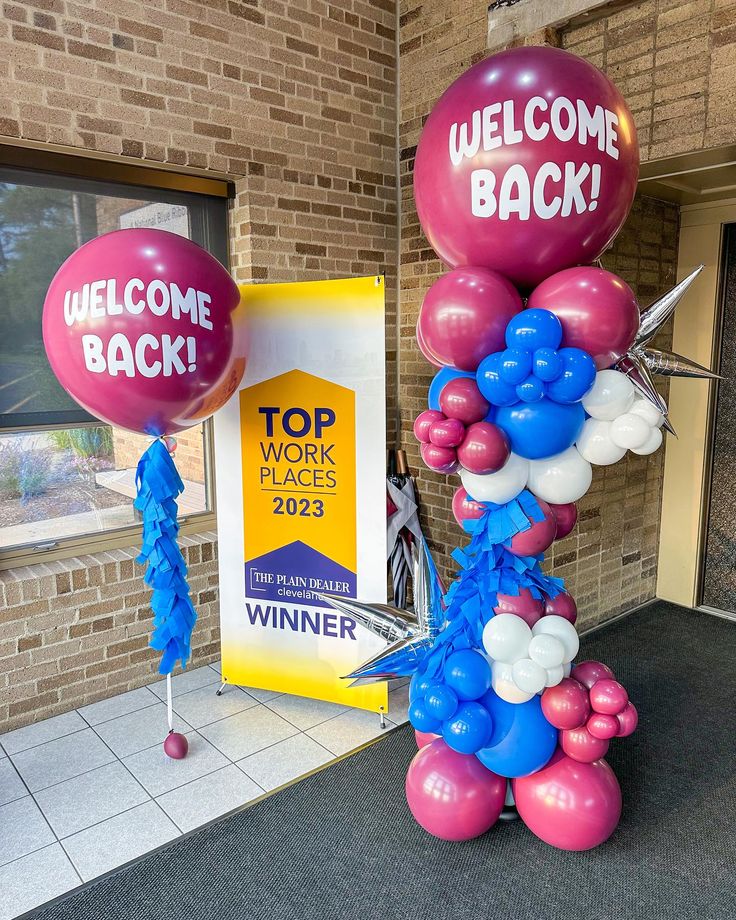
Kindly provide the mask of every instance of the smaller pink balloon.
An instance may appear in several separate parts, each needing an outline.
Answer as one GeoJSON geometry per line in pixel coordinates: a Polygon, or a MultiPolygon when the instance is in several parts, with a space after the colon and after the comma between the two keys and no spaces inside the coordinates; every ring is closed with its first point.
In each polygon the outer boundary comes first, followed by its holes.
{"type": "Polygon", "coordinates": [[[169,758],[179,760],[185,758],[188,752],[188,740],[184,734],[171,731],[167,736],[163,744],[164,751],[169,758]]]}
{"type": "Polygon", "coordinates": [[[483,475],[495,472],[502,468],[509,457],[510,451],[509,444],[506,434],[496,425],[486,422],[477,422],[468,427],[464,439],[457,450],[457,456],[461,465],[470,472],[483,475]]]}
{"type": "Polygon", "coordinates": [[[590,660],[578,663],[572,671],[571,676],[589,689],[599,680],[606,678],[614,679],[614,673],[610,668],[601,662],[590,660]]]}
{"type": "Polygon", "coordinates": [[[586,728],[591,735],[598,740],[607,741],[616,736],[620,727],[616,716],[594,712],[587,721],[586,728]]]}
{"type": "Polygon", "coordinates": [[[562,539],[571,533],[575,526],[578,514],[576,504],[572,502],[565,504],[548,504],[553,513],[557,522],[557,533],[555,539],[562,539]]]}
{"type": "Polygon", "coordinates": [[[418,749],[420,749],[440,738],[441,736],[433,733],[423,732],[415,729],[415,737],[418,749]]]}
{"type": "Polygon", "coordinates": [[[429,443],[430,439],[430,429],[434,423],[445,420],[443,413],[436,410],[426,409],[416,417],[413,428],[415,436],[420,443],[429,443]]]}
{"type": "Polygon", "coordinates": [[[614,716],[623,711],[629,701],[628,694],[622,684],[615,680],[607,678],[601,678],[590,689],[590,700],[592,709],[598,713],[614,716]]]}
{"type": "Polygon", "coordinates": [[[561,730],[577,729],[584,725],[590,714],[590,707],[587,689],[577,681],[570,678],[564,678],[559,684],[543,691],[541,698],[541,705],[542,711],[547,721],[555,727],[561,730]]]}
{"type": "Polygon", "coordinates": [[[529,588],[522,588],[518,595],[497,594],[497,603],[493,610],[496,615],[505,613],[516,615],[525,621],[529,627],[533,627],[536,622],[541,618],[543,610],[543,602],[533,596],[529,588]]]}
{"type": "Polygon", "coordinates": [[[486,509],[481,503],[470,498],[464,488],[460,487],[454,492],[452,503],[452,508],[455,519],[460,526],[467,520],[476,520],[482,517],[486,509]]]}
{"type": "Polygon", "coordinates": [[[429,432],[429,441],[437,447],[453,448],[458,447],[462,442],[466,435],[466,429],[462,422],[456,419],[448,418],[435,421],[430,427],[429,432]]]}
{"type": "Polygon", "coordinates": [[[592,763],[604,757],[608,750],[610,741],[594,737],[588,730],[585,725],[575,729],[564,730],[560,732],[560,746],[566,755],[581,763],[592,763]]]}
{"type": "Polygon", "coordinates": [[[474,379],[467,377],[459,377],[447,382],[440,392],[439,399],[440,408],[447,417],[455,418],[467,425],[483,421],[487,416],[490,410],[490,404],[482,395],[474,379]]]}
{"type": "Polygon", "coordinates": [[[616,716],[619,726],[618,737],[626,737],[632,734],[638,726],[638,713],[636,708],[633,703],[629,702],[624,710],[616,716]]]}
{"type": "Polygon", "coordinates": [[[430,443],[421,443],[420,452],[423,460],[426,465],[435,472],[447,474],[455,472],[458,466],[456,452],[454,448],[444,448],[436,446],[430,443]]]}
{"type": "Polygon", "coordinates": [[[551,615],[560,616],[574,624],[577,618],[577,609],[576,604],[572,596],[565,592],[561,592],[553,598],[547,598],[544,605],[544,615],[551,615]]]}
{"type": "Polygon", "coordinates": [[[541,521],[535,521],[527,516],[532,523],[530,528],[515,535],[511,540],[508,548],[511,553],[518,556],[534,556],[547,550],[554,540],[557,526],[555,517],[548,504],[540,499],[536,499],[544,516],[541,521]]]}

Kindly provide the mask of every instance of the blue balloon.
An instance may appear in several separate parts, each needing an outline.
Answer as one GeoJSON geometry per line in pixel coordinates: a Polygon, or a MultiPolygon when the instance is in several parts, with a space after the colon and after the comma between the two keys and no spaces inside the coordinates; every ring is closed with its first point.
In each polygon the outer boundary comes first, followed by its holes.
{"type": "Polygon", "coordinates": [[[504,382],[515,386],[523,382],[531,372],[532,368],[532,353],[526,349],[516,348],[509,348],[500,353],[499,376],[504,382]]]}
{"type": "Polygon", "coordinates": [[[571,347],[559,349],[558,355],[562,362],[562,373],[558,378],[548,384],[547,391],[549,398],[557,402],[567,404],[578,402],[588,391],[593,385],[596,374],[596,367],[592,357],[588,353],[581,349],[571,347]]]}
{"type": "Polygon", "coordinates": [[[528,459],[539,459],[549,457],[564,451],[576,441],[585,420],[585,412],[580,402],[569,405],[562,404],[545,397],[540,401],[532,403],[519,403],[514,406],[500,408],[496,414],[496,423],[507,434],[513,452],[528,459]]]}
{"type": "Polygon", "coordinates": [[[482,654],[471,649],[462,649],[450,654],[445,663],[445,681],[448,686],[453,689],[461,701],[475,700],[483,696],[491,685],[491,670],[487,660],[482,654]]]}
{"type": "Polygon", "coordinates": [[[484,747],[492,736],[493,726],[491,717],[485,707],[480,702],[464,702],[459,707],[453,718],[444,723],[442,729],[442,736],[449,747],[461,754],[474,754],[484,747]]]}
{"type": "Polygon", "coordinates": [[[422,732],[440,734],[441,722],[429,714],[422,699],[416,699],[410,704],[408,713],[410,722],[415,729],[422,732]]]}
{"type": "Polygon", "coordinates": [[[451,718],[455,713],[458,707],[458,699],[457,695],[451,688],[444,684],[437,683],[433,683],[426,692],[424,700],[424,704],[427,712],[430,716],[442,721],[451,718]]]}
{"type": "Polygon", "coordinates": [[[476,373],[457,370],[451,367],[445,366],[440,369],[435,375],[430,385],[428,393],[428,408],[435,410],[440,411],[439,397],[442,389],[448,382],[459,377],[465,377],[474,378],[476,373]]]}
{"type": "Polygon", "coordinates": [[[533,374],[543,382],[549,382],[558,378],[563,370],[563,362],[558,353],[555,349],[544,347],[536,350],[533,355],[533,374]]]}
{"type": "Polygon", "coordinates": [[[537,308],[523,310],[512,318],[507,325],[505,337],[507,346],[511,348],[522,348],[532,350],[543,348],[557,349],[560,345],[563,333],[561,323],[557,316],[549,311],[537,308]]]}
{"type": "Polygon", "coordinates": [[[476,378],[477,384],[482,394],[493,406],[509,406],[519,401],[514,386],[504,381],[500,376],[501,352],[496,352],[483,359],[477,369],[476,378]]]}
{"type": "Polygon", "coordinates": [[[515,778],[529,775],[538,771],[549,761],[556,748],[558,737],[557,730],[544,718],[539,695],[524,703],[514,704],[502,700],[491,689],[481,701],[490,714],[492,725],[492,731],[488,743],[475,753],[483,765],[498,775],[509,778],[515,778]]]}
{"type": "Polygon", "coordinates": [[[412,677],[409,684],[409,697],[411,702],[417,699],[423,699],[427,691],[434,682],[424,674],[415,673],[412,677]]]}
{"type": "Polygon", "coordinates": [[[536,402],[542,399],[545,394],[545,384],[540,381],[537,377],[531,375],[516,387],[516,392],[519,399],[523,402],[536,402]]]}

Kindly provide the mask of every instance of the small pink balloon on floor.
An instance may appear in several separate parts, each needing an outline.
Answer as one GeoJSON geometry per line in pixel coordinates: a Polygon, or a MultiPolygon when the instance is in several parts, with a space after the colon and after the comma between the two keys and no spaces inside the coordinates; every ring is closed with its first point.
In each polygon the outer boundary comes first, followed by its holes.
{"type": "Polygon", "coordinates": [[[167,736],[163,745],[164,751],[169,758],[177,760],[185,758],[188,752],[188,740],[184,734],[172,731],[167,736]]]}
{"type": "Polygon", "coordinates": [[[461,527],[466,520],[476,520],[481,518],[487,509],[485,508],[483,504],[472,499],[468,495],[467,491],[463,487],[459,487],[454,493],[452,503],[452,508],[455,519],[461,527]]]}
{"type": "Polygon", "coordinates": [[[622,800],[620,787],[613,771],[604,759],[591,763],[581,763],[568,757],[558,748],[549,763],[535,774],[512,781],[514,800],[521,819],[532,832],[551,846],[568,851],[588,850],[605,842],[617,827],[621,816],[622,800]]]}
{"type": "Polygon", "coordinates": [[[533,596],[529,588],[522,588],[517,595],[497,593],[497,602],[494,610],[494,614],[513,614],[523,619],[530,628],[543,616],[543,602],[533,596]]]}
{"type": "Polygon", "coordinates": [[[544,605],[544,615],[551,615],[563,617],[573,624],[577,621],[577,609],[576,604],[571,595],[565,592],[561,592],[553,598],[546,598],[544,605]]]}
{"type": "Polygon", "coordinates": [[[506,791],[506,780],[485,768],[475,756],[454,752],[442,739],[438,739],[421,748],[413,758],[406,777],[406,796],[409,807],[415,819],[429,833],[444,840],[457,841],[468,840],[483,834],[495,824],[504,806],[506,791]]]}
{"type": "Polygon", "coordinates": [[[549,506],[553,513],[557,522],[557,531],[555,539],[560,540],[570,534],[574,528],[577,521],[577,505],[573,502],[565,504],[557,504],[549,503],[549,506]]]}
{"type": "Polygon", "coordinates": [[[556,519],[549,505],[540,499],[536,499],[543,516],[542,521],[536,521],[527,516],[531,523],[530,528],[515,535],[511,540],[508,548],[511,553],[518,556],[534,556],[547,550],[554,540],[557,529],[556,519]]]}

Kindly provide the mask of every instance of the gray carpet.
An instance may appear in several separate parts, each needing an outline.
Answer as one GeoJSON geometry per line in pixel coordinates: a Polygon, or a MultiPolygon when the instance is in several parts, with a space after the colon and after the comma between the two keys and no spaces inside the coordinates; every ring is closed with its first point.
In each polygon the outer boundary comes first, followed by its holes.
{"type": "Polygon", "coordinates": [[[583,854],[556,851],[535,838],[520,822],[496,825],[486,836],[465,844],[449,844],[427,836],[412,820],[402,792],[406,768],[416,749],[411,731],[407,728],[248,809],[208,827],[34,914],[37,920],[329,920],[598,920],[675,920],[728,920],[735,917],[734,856],[736,735],[734,722],[736,625],[660,602],[584,640],[582,654],[610,663],[640,709],[640,727],[633,737],[612,743],[609,759],[621,782],[624,796],[623,821],[608,844],[583,854]]]}

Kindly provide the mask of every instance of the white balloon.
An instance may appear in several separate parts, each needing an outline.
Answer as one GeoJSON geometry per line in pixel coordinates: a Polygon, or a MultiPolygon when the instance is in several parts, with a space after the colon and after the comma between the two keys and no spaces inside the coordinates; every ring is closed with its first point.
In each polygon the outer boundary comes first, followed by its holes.
{"type": "Polygon", "coordinates": [[[513,679],[513,666],[509,663],[498,661],[494,661],[492,667],[492,687],[494,691],[499,697],[507,702],[515,704],[520,704],[526,702],[536,694],[523,691],[517,686],[513,679]]]}
{"type": "Polygon", "coordinates": [[[555,615],[546,615],[536,622],[532,630],[533,636],[546,635],[552,636],[559,640],[564,647],[564,663],[571,662],[579,650],[579,637],[573,625],[565,618],[555,615]]]}
{"type": "Polygon", "coordinates": [[[552,635],[544,634],[534,635],[529,644],[528,653],[531,659],[545,669],[561,667],[565,658],[565,648],[563,644],[559,639],[552,635]]]}
{"type": "Polygon", "coordinates": [[[495,661],[501,661],[511,664],[520,659],[527,657],[529,644],[532,638],[532,630],[522,618],[513,614],[497,614],[490,619],[483,630],[483,644],[490,657],[495,661]]]}
{"type": "Polygon", "coordinates": [[[632,449],[632,452],[639,455],[648,455],[655,452],[661,445],[663,440],[663,436],[660,428],[656,427],[650,429],[650,434],[648,440],[639,448],[632,449]]]}
{"type": "Polygon", "coordinates": [[[547,677],[545,685],[547,687],[555,686],[561,682],[564,677],[569,676],[572,667],[570,663],[553,668],[548,668],[546,671],[547,677]]]}
{"type": "Polygon", "coordinates": [[[515,662],[512,668],[512,677],[513,681],[520,690],[527,693],[536,694],[542,691],[545,686],[547,674],[546,670],[536,662],[529,658],[525,658],[515,662]]]}
{"type": "Polygon", "coordinates": [[[583,458],[574,445],[565,451],[546,459],[529,461],[528,487],[539,499],[556,504],[564,504],[579,500],[588,490],[592,480],[592,468],[589,462],[583,458]]]}
{"type": "Polygon", "coordinates": [[[593,418],[589,418],[585,422],[576,443],[577,449],[583,458],[593,465],[609,465],[617,462],[622,459],[626,452],[625,448],[620,447],[612,441],[610,431],[612,422],[593,418]]]}
{"type": "Polygon", "coordinates": [[[505,465],[498,471],[488,474],[475,474],[463,468],[460,469],[460,476],[463,486],[471,497],[477,501],[487,501],[499,504],[505,504],[517,496],[527,485],[529,461],[515,454],[511,453],[505,465]]]}
{"type": "Polygon", "coordinates": [[[582,405],[588,415],[594,418],[610,421],[629,410],[635,398],[635,388],[627,376],[618,371],[608,369],[597,372],[593,386],[582,399],[582,405]]]}
{"type": "Polygon", "coordinates": [[[629,411],[634,414],[641,416],[647,423],[651,427],[661,427],[664,422],[664,417],[658,409],[647,399],[637,396],[629,411]]]}
{"type": "Polygon", "coordinates": [[[613,442],[620,447],[627,449],[632,449],[640,448],[648,440],[651,428],[644,418],[639,415],[629,412],[619,416],[610,423],[610,435],[613,442]]]}

